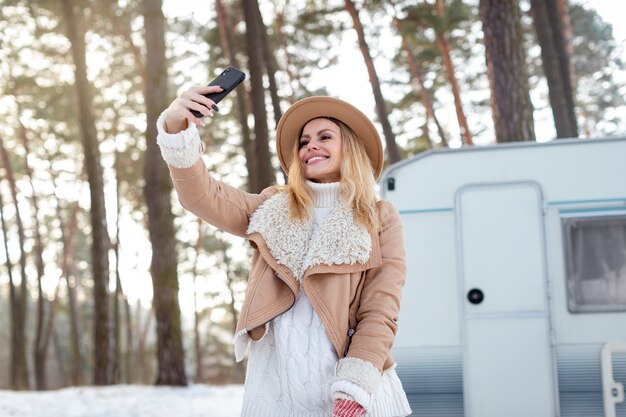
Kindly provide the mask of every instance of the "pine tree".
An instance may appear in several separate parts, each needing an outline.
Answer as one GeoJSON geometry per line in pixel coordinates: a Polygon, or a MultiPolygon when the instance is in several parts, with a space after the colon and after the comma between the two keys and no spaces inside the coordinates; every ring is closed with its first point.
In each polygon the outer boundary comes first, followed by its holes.
{"type": "Polygon", "coordinates": [[[480,0],[480,14],[483,26],[488,74],[490,80],[492,113],[496,132],[496,140],[500,142],[534,140],[533,107],[530,99],[525,56],[525,52],[523,48],[519,6],[516,0],[480,0]]]}

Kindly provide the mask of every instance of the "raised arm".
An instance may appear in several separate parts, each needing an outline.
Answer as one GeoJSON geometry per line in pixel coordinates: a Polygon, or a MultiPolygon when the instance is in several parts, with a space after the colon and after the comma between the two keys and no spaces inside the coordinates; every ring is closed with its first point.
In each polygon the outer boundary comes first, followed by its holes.
{"type": "Polygon", "coordinates": [[[271,188],[265,190],[260,194],[251,194],[225,184],[211,177],[201,157],[202,145],[196,125],[204,126],[203,122],[195,117],[189,109],[195,109],[207,116],[212,116],[213,112],[208,107],[215,106],[213,102],[202,95],[209,92],[218,92],[221,87],[192,87],[184,92],[162,113],[157,122],[158,135],[157,139],[162,155],[170,170],[170,174],[179,199],[183,207],[214,226],[238,236],[245,236],[250,216],[259,205],[273,193],[271,188]]]}

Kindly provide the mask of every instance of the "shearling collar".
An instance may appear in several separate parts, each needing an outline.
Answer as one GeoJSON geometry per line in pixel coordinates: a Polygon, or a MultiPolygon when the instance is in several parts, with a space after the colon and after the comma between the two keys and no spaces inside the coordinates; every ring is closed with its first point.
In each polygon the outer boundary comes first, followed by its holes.
{"type": "Polygon", "coordinates": [[[300,281],[308,268],[319,265],[365,264],[369,260],[372,249],[372,243],[370,234],[364,227],[355,221],[350,207],[343,203],[339,204],[331,210],[317,233],[313,234],[313,219],[303,220],[290,219],[288,195],[286,192],[279,192],[260,205],[251,217],[247,232],[249,234],[257,232],[262,236],[271,254],[278,263],[289,268],[295,277],[300,281]]]}

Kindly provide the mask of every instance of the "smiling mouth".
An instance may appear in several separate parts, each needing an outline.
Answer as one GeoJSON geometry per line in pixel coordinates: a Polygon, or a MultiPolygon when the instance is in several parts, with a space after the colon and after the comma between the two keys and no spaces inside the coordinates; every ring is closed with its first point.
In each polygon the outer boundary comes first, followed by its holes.
{"type": "Polygon", "coordinates": [[[320,156],[316,156],[311,158],[306,161],[306,164],[310,164],[310,163],[319,161],[323,160],[328,159],[328,157],[320,156]]]}

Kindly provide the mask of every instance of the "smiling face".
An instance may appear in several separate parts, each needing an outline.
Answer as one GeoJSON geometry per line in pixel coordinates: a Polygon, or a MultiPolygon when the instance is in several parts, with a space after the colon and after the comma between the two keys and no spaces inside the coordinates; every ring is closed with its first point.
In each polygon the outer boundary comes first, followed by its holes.
{"type": "Polygon", "coordinates": [[[304,126],[299,142],[299,149],[298,156],[303,168],[304,173],[306,178],[312,181],[321,183],[338,182],[341,178],[340,170],[342,154],[342,141],[341,132],[339,126],[330,120],[325,118],[318,118],[310,121],[304,126]]]}

